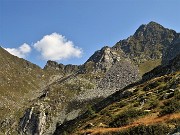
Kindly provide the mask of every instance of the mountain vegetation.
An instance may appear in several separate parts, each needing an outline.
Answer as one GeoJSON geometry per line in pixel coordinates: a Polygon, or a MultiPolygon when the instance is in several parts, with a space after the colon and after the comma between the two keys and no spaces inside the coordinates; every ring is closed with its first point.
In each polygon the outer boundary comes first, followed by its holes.
{"type": "Polygon", "coordinates": [[[165,28],[156,22],[149,22],[151,23],[141,25],[132,36],[118,42],[112,47],[106,46],[95,52],[83,65],[65,65],[49,60],[43,69],[25,60],[12,55],[0,47],[0,126],[0,134],[10,134],[14,135],[18,134],[27,135],[78,134],[118,134],[122,135],[135,134],[153,134],[174,134],[179,132],[180,128],[180,71],[180,34],[170,29],[165,28]]]}
{"type": "MultiPolygon", "coordinates": [[[[108,97],[90,108],[83,114],[75,119],[71,121],[66,122],[62,125],[59,125],[56,130],[55,134],[84,134],[117,134],[121,135],[136,134],[153,134],[151,135],[160,134],[166,134],[170,133],[173,134],[179,130],[180,122],[180,72],[171,70],[171,75],[167,72],[163,76],[159,76],[154,78],[149,78],[149,80],[144,81],[140,81],[132,85],[130,85],[108,97]]],[[[180,62],[176,57],[173,61],[178,60],[176,63],[180,62]]],[[[180,67],[180,63],[176,66],[180,67]]]]}

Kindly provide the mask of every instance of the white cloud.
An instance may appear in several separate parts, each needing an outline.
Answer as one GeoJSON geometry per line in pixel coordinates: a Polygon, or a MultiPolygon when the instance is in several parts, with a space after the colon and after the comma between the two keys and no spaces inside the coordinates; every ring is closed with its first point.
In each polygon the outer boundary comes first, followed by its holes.
{"type": "Polygon", "coordinates": [[[25,43],[18,48],[3,48],[13,55],[17,56],[21,58],[25,58],[31,51],[31,47],[27,44],[25,43]]]}
{"type": "Polygon", "coordinates": [[[68,41],[65,37],[57,33],[52,33],[52,34],[44,36],[41,40],[38,41],[33,45],[35,49],[41,53],[41,57],[46,60],[58,60],[67,59],[73,57],[78,57],[78,58],[82,56],[82,49],[75,46],[74,45],[72,41],[68,41]]]}

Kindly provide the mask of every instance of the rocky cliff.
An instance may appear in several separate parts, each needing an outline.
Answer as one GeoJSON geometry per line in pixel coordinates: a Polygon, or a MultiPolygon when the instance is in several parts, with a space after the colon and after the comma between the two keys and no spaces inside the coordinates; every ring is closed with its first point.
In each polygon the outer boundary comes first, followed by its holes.
{"type": "Polygon", "coordinates": [[[104,47],[100,50],[96,51],[85,63],[84,66],[86,71],[89,72],[100,72],[98,71],[103,72],[107,72],[112,66],[113,65],[117,62],[118,62],[123,59],[125,58],[125,54],[120,50],[116,51],[111,48],[107,46],[104,47]]]}
{"type": "Polygon", "coordinates": [[[77,65],[70,65],[72,64],[66,65],[60,64],[54,61],[49,60],[48,62],[47,60],[46,66],[45,64],[44,70],[53,72],[60,73],[64,75],[67,75],[65,74],[69,75],[79,70],[81,66],[77,65]]]}

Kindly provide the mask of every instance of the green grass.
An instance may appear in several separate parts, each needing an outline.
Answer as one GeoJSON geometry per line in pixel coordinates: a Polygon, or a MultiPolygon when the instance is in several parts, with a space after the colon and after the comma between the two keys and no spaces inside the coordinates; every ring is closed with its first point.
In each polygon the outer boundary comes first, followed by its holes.
{"type": "Polygon", "coordinates": [[[139,68],[140,74],[141,76],[146,73],[150,71],[156,67],[161,64],[161,60],[159,59],[155,60],[150,60],[139,64],[139,68]]]}
{"type": "Polygon", "coordinates": [[[179,91],[175,91],[177,92],[175,93],[173,98],[169,100],[164,102],[163,106],[161,107],[162,109],[160,112],[160,116],[167,115],[165,114],[170,114],[176,112],[180,112],[180,92],[179,91]]]}

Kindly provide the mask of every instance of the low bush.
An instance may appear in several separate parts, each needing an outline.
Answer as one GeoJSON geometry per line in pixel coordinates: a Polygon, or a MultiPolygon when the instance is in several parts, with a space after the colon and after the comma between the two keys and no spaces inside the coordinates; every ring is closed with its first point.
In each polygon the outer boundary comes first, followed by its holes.
{"type": "Polygon", "coordinates": [[[118,127],[126,125],[130,123],[131,121],[132,123],[132,119],[135,118],[136,118],[145,114],[147,113],[142,110],[131,109],[131,110],[124,111],[124,112],[117,116],[115,118],[109,125],[109,127],[118,127]]]}
{"type": "Polygon", "coordinates": [[[152,100],[151,102],[150,100],[149,109],[153,109],[157,107],[159,103],[159,101],[157,100],[152,100]]]}
{"type": "Polygon", "coordinates": [[[164,102],[164,106],[161,107],[162,109],[159,114],[161,115],[159,116],[162,116],[168,114],[174,113],[180,111],[180,100],[179,100],[175,98],[172,99],[166,102],[164,102]]]}

